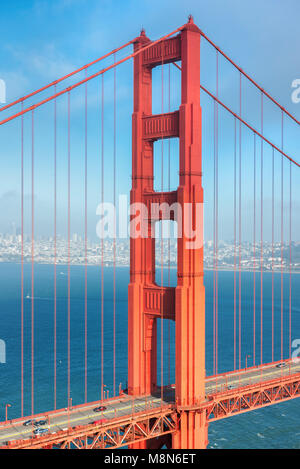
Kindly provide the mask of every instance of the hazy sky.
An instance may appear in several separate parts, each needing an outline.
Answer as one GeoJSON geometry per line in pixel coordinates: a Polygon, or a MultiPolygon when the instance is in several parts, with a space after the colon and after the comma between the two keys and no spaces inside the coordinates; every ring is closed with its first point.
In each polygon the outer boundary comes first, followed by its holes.
{"type": "MultiPolygon", "coordinates": [[[[200,28],[263,87],[299,119],[300,105],[291,101],[292,81],[300,77],[298,41],[300,5],[298,0],[204,0],[160,0],[128,1],[113,0],[15,0],[1,2],[0,19],[1,34],[0,55],[0,79],[5,79],[7,90],[7,102],[11,101],[73,70],[137,36],[142,26],[151,39],[156,39],[185,23],[190,12],[200,28]]],[[[53,228],[53,196],[52,192],[53,172],[53,104],[37,112],[35,138],[35,179],[36,223],[40,232],[49,233],[53,228]]],[[[20,190],[20,121],[0,129],[2,163],[0,197],[1,222],[0,231],[8,230],[11,222],[19,224],[20,190]]],[[[132,86],[132,64],[127,64],[117,73],[118,97],[117,123],[118,129],[117,155],[118,171],[117,192],[128,193],[130,185],[132,86]]],[[[83,167],[84,155],[84,87],[71,96],[72,119],[71,142],[72,164],[72,231],[82,232],[84,203],[83,167]]],[[[100,200],[100,116],[100,80],[88,87],[88,142],[90,184],[89,191],[89,233],[95,233],[95,209],[100,200]]],[[[232,121],[220,113],[220,195],[220,216],[231,225],[232,211],[232,173],[228,173],[233,161],[232,121]]],[[[66,97],[58,102],[59,151],[58,162],[59,231],[65,232],[66,208],[66,97]]],[[[105,128],[106,132],[105,151],[106,170],[104,187],[106,196],[111,198],[112,154],[112,106],[113,72],[105,80],[105,128]]],[[[210,101],[203,97],[203,113],[207,121],[204,125],[204,146],[203,165],[207,175],[204,183],[208,201],[212,201],[212,107],[210,101]]],[[[252,192],[251,156],[253,152],[251,136],[245,134],[243,152],[246,161],[243,167],[243,199],[245,218],[250,217],[252,192]]],[[[31,115],[25,118],[25,211],[30,225],[31,167],[31,115]]],[[[237,106],[237,77],[220,60],[220,94],[226,102],[233,100],[233,107],[237,106]]],[[[280,115],[266,103],[265,133],[280,145],[280,115]]],[[[201,75],[206,86],[215,93],[214,57],[208,47],[201,64],[201,75]]],[[[259,93],[255,100],[245,84],[244,110],[250,120],[259,129],[259,93]]],[[[300,161],[299,140],[293,127],[285,126],[285,150],[300,161]]],[[[266,205],[265,212],[270,213],[270,151],[266,148],[264,181],[266,205]]],[[[176,109],[178,100],[178,72],[171,70],[172,106],[176,109]]],[[[285,207],[287,209],[289,168],[285,166],[285,207]]],[[[160,96],[159,74],[154,80],[154,90],[160,96]]],[[[224,227],[223,238],[231,238],[232,230],[224,227]]],[[[300,194],[295,192],[294,213],[299,205],[300,194]]],[[[172,185],[176,188],[176,164],[174,162],[172,185]]],[[[294,188],[298,188],[299,175],[294,173],[294,188]]],[[[280,191],[280,184],[276,173],[276,197],[280,191]]],[[[211,208],[206,208],[206,219],[211,221],[211,208]]],[[[172,159],[177,150],[176,143],[172,143],[172,159]]],[[[260,159],[260,143],[257,141],[257,158],[260,159]]],[[[257,162],[257,179],[260,179],[260,166],[257,162]]],[[[243,228],[246,237],[247,222],[243,228]]],[[[161,112],[158,104],[155,112],[161,112]]]]}

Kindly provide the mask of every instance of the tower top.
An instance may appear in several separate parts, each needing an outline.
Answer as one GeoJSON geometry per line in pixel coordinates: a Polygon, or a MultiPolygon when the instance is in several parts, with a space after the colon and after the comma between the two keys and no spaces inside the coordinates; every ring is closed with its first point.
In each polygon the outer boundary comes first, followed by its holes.
{"type": "Polygon", "coordinates": [[[188,30],[200,33],[201,32],[197,25],[194,23],[194,19],[192,14],[191,13],[188,17],[188,22],[184,25],[183,30],[188,30]]]}
{"type": "Polygon", "coordinates": [[[140,31],[140,35],[134,39],[133,43],[135,44],[139,44],[143,46],[145,44],[151,41],[150,40],[146,35],[146,32],[143,26],[140,31]]]}

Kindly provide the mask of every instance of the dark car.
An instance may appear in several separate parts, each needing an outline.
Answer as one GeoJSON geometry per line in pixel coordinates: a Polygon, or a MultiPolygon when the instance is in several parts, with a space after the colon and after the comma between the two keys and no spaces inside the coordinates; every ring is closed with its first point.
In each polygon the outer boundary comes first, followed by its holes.
{"type": "Polygon", "coordinates": [[[106,407],[104,406],[100,406],[95,408],[94,407],[94,412],[102,412],[106,410],[106,407]]]}
{"type": "Polygon", "coordinates": [[[47,424],[47,420],[42,420],[34,422],[34,426],[39,427],[39,426],[43,426],[47,424]]]}
{"type": "Polygon", "coordinates": [[[287,366],[287,363],[283,362],[276,365],[277,368],[282,368],[287,366]]]}
{"type": "Polygon", "coordinates": [[[23,423],[23,426],[27,426],[32,425],[35,423],[35,420],[31,419],[32,420],[28,420],[23,423]]]}

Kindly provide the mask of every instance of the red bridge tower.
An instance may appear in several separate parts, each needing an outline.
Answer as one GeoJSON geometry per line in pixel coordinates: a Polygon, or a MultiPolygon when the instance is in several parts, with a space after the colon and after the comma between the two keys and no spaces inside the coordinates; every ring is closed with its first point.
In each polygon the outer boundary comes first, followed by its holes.
{"type": "MultiPolygon", "coordinates": [[[[186,228],[195,229],[196,214],[201,212],[201,222],[197,229],[203,231],[202,205],[203,201],[201,143],[200,74],[200,31],[191,18],[176,37],[164,40],[146,48],[152,43],[145,35],[143,31],[134,44],[134,50],[146,49],[134,57],[134,110],[132,120],[132,181],[131,204],[142,203],[149,209],[141,228],[143,235],[137,237],[132,231],[130,243],[130,277],[128,307],[129,350],[128,361],[128,391],[133,396],[151,394],[157,387],[157,317],[176,321],[176,401],[179,420],[179,431],[172,436],[171,448],[205,448],[207,444],[207,426],[205,414],[198,409],[205,400],[205,294],[203,282],[203,242],[190,249],[191,240],[186,228]],[[174,219],[174,212],[152,209],[154,203],[171,205],[177,201],[182,209],[181,229],[182,237],[178,238],[178,267],[176,288],[158,286],[155,282],[155,240],[151,235],[153,224],[161,219],[174,219]],[[182,64],[181,85],[181,105],[179,111],[157,115],[152,115],[152,68],[180,60],[182,64]],[[156,139],[180,137],[180,177],[178,190],[172,192],[155,192],[153,182],[153,144],[156,139]]],[[[151,440],[134,446],[139,448],[158,447],[165,442],[151,440]]]]}

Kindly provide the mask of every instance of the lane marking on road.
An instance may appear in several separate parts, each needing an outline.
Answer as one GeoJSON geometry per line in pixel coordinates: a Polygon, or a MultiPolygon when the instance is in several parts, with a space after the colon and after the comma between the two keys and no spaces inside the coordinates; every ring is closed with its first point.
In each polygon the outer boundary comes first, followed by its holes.
{"type": "MultiPolygon", "coordinates": [[[[226,384],[225,378],[222,378],[223,381],[218,384],[223,385],[227,384],[230,385],[245,383],[246,380],[250,383],[247,384],[254,384],[253,380],[261,378],[261,369],[257,373],[251,372],[246,376],[240,377],[237,373],[233,378],[229,377],[226,384]],[[248,381],[251,377],[251,382],[248,381]]],[[[102,411],[100,414],[103,419],[107,415],[113,413],[117,414],[133,407],[135,410],[144,405],[145,405],[146,401],[140,400],[140,402],[131,403],[128,405],[121,407],[116,407],[102,411]]],[[[83,415],[79,417],[56,422],[54,421],[46,428],[53,429],[66,425],[69,427],[70,423],[81,421],[87,419],[95,420],[95,413],[93,414],[83,415]]],[[[282,376],[283,377],[287,376],[287,369],[281,370],[273,368],[264,368],[262,372],[263,377],[270,377],[270,375],[276,377],[282,376]]],[[[9,435],[0,433],[0,441],[6,441],[17,436],[19,437],[25,435],[32,434],[32,430],[23,430],[9,435]]],[[[211,391],[216,386],[213,386],[214,382],[210,380],[206,384],[206,388],[207,392],[211,391]]],[[[149,400],[149,404],[161,402],[160,398],[156,398],[149,400]]],[[[90,405],[87,409],[83,408],[78,409],[77,412],[89,411],[90,405]]],[[[297,363],[296,365],[292,366],[294,372],[297,371],[298,365],[297,363]]],[[[61,418],[65,418],[66,414],[62,414],[61,418]]],[[[60,417],[57,415],[53,417],[59,419],[60,417]]],[[[257,381],[258,384],[261,381],[257,381]]],[[[117,402],[118,405],[121,402],[117,402]]]]}
{"type": "MultiPolygon", "coordinates": [[[[67,425],[70,423],[80,421],[86,419],[91,419],[95,420],[95,414],[90,414],[88,415],[83,416],[73,419],[68,419],[65,421],[54,422],[47,427],[48,428],[50,429],[56,427],[67,425]]],[[[12,437],[31,434],[33,430],[28,430],[26,431],[24,430],[13,434],[5,435],[1,436],[0,438],[5,441],[12,437]]],[[[113,409],[109,409],[104,411],[101,413],[101,417],[108,414],[116,412],[114,407],[113,409]]],[[[132,405],[128,405],[130,406],[126,406],[119,408],[115,408],[117,409],[117,413],[128,409],[132,408],[132,405]]],[[[159,399],[154,399],[149,402],[153,403],[156,403],[162,401],[159,399]]],[[[135,404],[134,407],[135,408],[142,405],[142,403],[138,404],[135,404]]]]}
{"type": "MultiPolygon", "coordinates": [[[[272,368],[272,369],[268,368],[263,370],[263,372],[259,371],[256,373],[252,372],[247,376],[242,376],[236,375],[233,380],[232,377],[228,377],[227,382],[225,376],[220,382],[219,380],[218,386],[224,385],[228,385],[241,384],[247,382],[247,384],[256,384],[261,382],[260,378],[262,376],[265,378],[269,378],[270,376],[279,377],[284,377],[289,376],[288,369],[278,369],[272,368]]],[[[217,388],[214,382],[210,381],[206,387],[207,392],[217,388]]],[[[293,368],[293,375],[297,369],[297,364],[291,368],[293,368]]],[[[262,381],[266,381],[266,379],[262,381]]]]}

